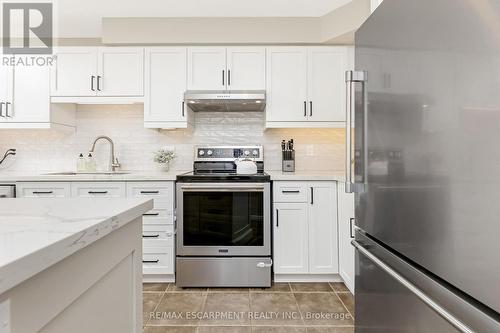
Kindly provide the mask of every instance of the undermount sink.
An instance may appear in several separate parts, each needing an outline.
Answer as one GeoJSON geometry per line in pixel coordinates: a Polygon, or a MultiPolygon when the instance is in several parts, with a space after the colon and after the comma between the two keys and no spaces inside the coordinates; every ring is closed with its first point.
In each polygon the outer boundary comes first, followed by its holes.
{"type": "Polygon", "coordinates": [[[68,175],[68,176],[85,175],[123,175],[130,174],[130,172],[126,171],[106,171],[86,172],[73,172],[69,171],[71,172],[58,172],[43,174],[46,175],[59,175],[63,176],[68,175]]]}

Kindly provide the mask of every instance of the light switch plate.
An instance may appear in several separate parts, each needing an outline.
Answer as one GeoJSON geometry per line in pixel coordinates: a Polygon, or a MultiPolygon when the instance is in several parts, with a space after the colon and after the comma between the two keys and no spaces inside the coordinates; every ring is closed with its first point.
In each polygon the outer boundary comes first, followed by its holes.
{"type": "Polygon", "coordinates": [[[8,299],[0,303],[0,333],[9,333],[11,332],[10,325],[10,300],[8,299]]]}

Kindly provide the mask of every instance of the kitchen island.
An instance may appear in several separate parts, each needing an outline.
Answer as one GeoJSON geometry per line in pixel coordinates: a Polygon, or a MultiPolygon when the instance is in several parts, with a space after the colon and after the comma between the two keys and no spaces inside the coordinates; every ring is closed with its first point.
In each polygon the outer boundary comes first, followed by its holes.
{"type": "Polygon", "coordinates": [[[142,214],[153,208],[152,200],[138,198],[120,199],[4,199],[0,201],[0,332],[17,333],[44,332],[56,333],[63,332],[81,333],[86,332],[140,332],[142,328],[142,214]]]}

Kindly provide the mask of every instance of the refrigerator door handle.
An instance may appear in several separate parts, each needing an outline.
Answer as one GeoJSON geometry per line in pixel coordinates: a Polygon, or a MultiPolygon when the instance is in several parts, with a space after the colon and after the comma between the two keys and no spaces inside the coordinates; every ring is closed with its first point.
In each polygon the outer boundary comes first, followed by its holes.
{"type": "Polygon", "coordinates": [[[356,241],[354,239],[351,243],[358,251],[366,257],[409,290],[422,301],[430,307],[437,313],[460,331],[464,333],[473,333],[475,332],[429,297],[421,290],[390,267],[378,258],[356,241]]]}
{"type": "Polygon", "coordinates": [[[365,191],[365,185],[367,181],[367,136],[366,129],[367,125],[368,97],[366,84],[368,75],[366,71],[346,71],[345,75],[346,89],[346,163],[345,167],[346,177],[345,189],[346,193],[353,193],[365,191]],[[363,99],[363,146],[363,184],[357,184],[353,180],[353,166],[354,162],[352,154],[353,140],[352,141],[354,118],[354,111],[356,103],[356,98],[355,87],[357,83],[362,83],[363,99]]]}

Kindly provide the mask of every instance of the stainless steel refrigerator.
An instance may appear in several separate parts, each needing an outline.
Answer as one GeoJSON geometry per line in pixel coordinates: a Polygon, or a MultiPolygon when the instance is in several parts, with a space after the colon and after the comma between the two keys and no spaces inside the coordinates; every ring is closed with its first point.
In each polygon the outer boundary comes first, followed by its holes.
{"type": "Polygon", "coordinates": [[[352,244],[356,247],[355,310],[356,333],[389,332],[435,333],[448,332],[500,332],[500,0],[385,0],[356,33],[355,71],[345,74],[348,88],[347,123],[347,190],[355,192],[355,239],[352,244]]]}

